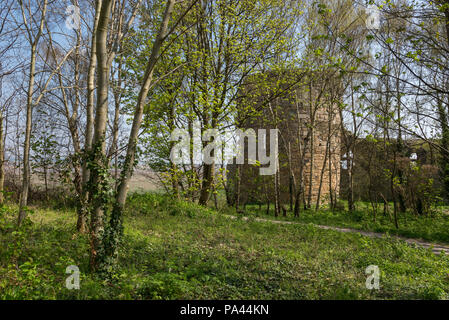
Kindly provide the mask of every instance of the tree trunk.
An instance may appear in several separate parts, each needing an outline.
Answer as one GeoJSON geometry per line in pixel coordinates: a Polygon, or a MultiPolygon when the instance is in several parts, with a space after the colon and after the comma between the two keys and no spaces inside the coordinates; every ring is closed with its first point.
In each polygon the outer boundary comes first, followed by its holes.
{"type": "MultiPolygon", "coordinates": [[[[355,209],[354,202],[354,191],[353,184],[354,180],[353,178],[354,158],[348,160],[348,192],[347,196],[348,204],[348,209],[350,213],[353,213],[355,209]]],[[[351,154],[354,155],[354,153],[351,154]]]]}
{"type": "MultiPolygon", "coordinates": [[[[116,87],[114,90],[114,106],[115,104],[114,112],[114,116],[112,128],[112,140],[108,156],[108,159],[112,161],[112,157],[114,160],[114,169],[115,191],[118,186],[118,147],[119,127],[120,105],[121,98],[120,97],[120,92],[117,92],[116,87]]],[[[119,68],[121,67],[121,63],[119,63],[119,68]]],[[[120,71],[118,77],[120,78],[120,71]]],[[[120,84],[120,79],[119,81],[120,84]]]]}
{"type": "Polygon", "coordinates": [[[89,159],[92,147],[94,120],[94,104],[95,82],[95,73],[97,61],[96,50],[96,37],[101,6],[101,1],[96,1],[96,5],[94,23],[92,31],[91,47],[91,51],[88,71],[87,80],[87,91],[86,114],[85,140],[84,147],[84,153],[82,158],[81,179],[81,183],[82,187],[79,199],[78,210],[77,230],[81,233],[87,232],[87,221],[89,210],[89,191],[87,186],[90,176],[88,165],[88,159],[89,159]]]}
{"type": "Polygon", "coordinates": [[[315,121],[314,116],[315,118],[315,113],[313,108],[312,87],[313,86],[311,82],[309,84],[309,103],[310,111],[309,109],[310,121],[310,165],[309,182],[307,200],[307,209],[311,209],[312,195],[313,176],[314,166],[314,153],[315,155],[314,148],[314,138],[315,133],[314,131],[315,121]]]}
{"type": "MultiPolygon", "coordinates": [[[[172,190],[173,194],[176,199],[180,199],[179,184],[178,173],[178,169],[175,163],[170,159],[172,190]]],[[[176,114],[175,106],[174,102],[172,102],[169,117],[169,128],[172,133],[175,128],[175,112],[176,114]]],[[[174,141],[170,141],[170,149],[171,151],[175,143],[174,141]]]]}
{"type": "Polygon", "coordinates": [[[0,206],[4,204],[4,177],[5,179],[4,170],[4,141],[3,116],[3,115],[0,109],[0,206]]]}
{"type": "Polygon", "coordinates": [[[329,146],[328,155],[328,161],[329,181],[329,186],[330,204],[331,210],[334,211],[336,207],[336,192],[335,194],[332,185],[332,152],[330,147],[329,146]]]}
{"type": "Polygon", "coordinates": [[[321,170],[320,177],[318,192],[317,198],[316,200],[315,211],[318,211],[320,207],[321,193],[323,182],[324,176],[326,169],[327,160],[328,156],[328,150],[330,147],[330,140],[328,140],[326,144],[325,158],[324,159],[323,165],[321,170]]]}
{"type": "Polygon", "coordinates": [[[293,179],[292,175],[289,175],[289,199],[290,211],[293,211],[293,191],[294,193],[293,188],[293,179]]]}
{"type": "Polygon", "coordinates": [[[279,193],[278,174],[277,168],[274,176],[274,203],[275,217],[278,217],[280,212],[280,208],[279,193]]]}
{"type": "Polygon", "coordinates": [[[96,54],[98,63],[97,82],[97,96],[95,120],[94,134],[92,144],[92,149],[90,171],[90,194],[92,206],[90,229],[90,242],[91,246],[90,251],[90,266],[93,271],[97,270],[98,266],[98,262],[97,258],[104,229],[103,221],[104,207],[106,201],[105,196],[105,175],[108,170],[106,160],[106,146],[105,141],[107,117],[108,113],[109,68],[107,61],[107,44],[108,28],[112,4],[113,0],[102,0],[96,35],[96,54]]]}
{"type": "Polygon", "coordinates": [[[235,180],[236,185],[235,190],[236,188],[235,201],[235,207],[237,212],[239,211],[240,199],[241,180],[241,167],[240,165],[236,165],[237,167],[236,178],[236,182],[235,180]]]}
{"type": "Polygon", "coordinates": [[[204,164],[203,167],[203,174],[202,185],[200,194],[199,203],[201,205],[207,205],[207,203],[210,197],[211,189],[215,173],[214,166],[215,168],[214,164],[204,164]]]}
{"type": "Polygon", "coordinates": [[[29,77],[27,93],[26,116],[25,138],[23,152],[23,167],[22,184],[19,208],[18,225],[19,227],[26,216],[26,208],[28,200],[28,194],[30,186],[30,165],[29,161],[32,120],[33,101],[34,85],[35,77],[36,55],[36,43],[34,43],[31,48],[31,57],[29,73],[29,77]]]}
{"type": "Polygon", "coordinates": [[[441,144],[442,147],[440,165],[440,170],[442,177],[444,187],[445,195],[446,200],[449,200],[449,133],[448,118],[447,113],[442,103],[439,100],[438,105],[438,115],[442,133],[441,144]]]}

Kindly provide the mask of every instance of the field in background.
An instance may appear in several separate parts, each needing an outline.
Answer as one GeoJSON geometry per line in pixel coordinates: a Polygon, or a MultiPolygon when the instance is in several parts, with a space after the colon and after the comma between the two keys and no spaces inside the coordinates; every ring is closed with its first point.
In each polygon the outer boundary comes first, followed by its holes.
{"type": "Polygon", "coordinates": [[[160,184],[156,173],[150,170],[136,169],[131,179],[129,186],[129,191],[131,192],[136,191],[141,192],[145,192],[158,190],[162,188],[162,185],[160,184]]]}
{"type": "MultiPolygon", "coordinates": [[[[159,182],[157,175],[154,171],[146,169],[136,168],[130,182],[129,187],[129,191],[132,192],[136,191],[141,192],[146,192],[159,190],[163,187],[159,182]]],[[[14,184],[16,188],[20,187],[21,179],[21,173],[18,169],[15,170],[10,166],[6,168],[6,174],[7,184],[14,184]]],[[[42,175],[34,173],[31,176],[31,180],[32,188],[41,190],[45,190],[45,181],[42,175]]],[[[49,190],[57,188],[61,186],[60,182],[56,179],[52,179],[49,173],[48,184],[49,190]]]]}

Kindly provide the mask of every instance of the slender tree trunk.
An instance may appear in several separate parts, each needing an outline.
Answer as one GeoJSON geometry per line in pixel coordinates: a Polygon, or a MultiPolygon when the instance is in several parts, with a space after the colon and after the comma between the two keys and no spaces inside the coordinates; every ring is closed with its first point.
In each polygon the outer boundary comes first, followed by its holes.
{"type": "MultiPolygon", "coordinates": [[[[175,163],[170,160],[171,174],[172,186],[172,190],[173,194],[176,199],[180,199],[179,185],[178,170],[178,169],[175,163]]],[[[171,107],[169,117],[169,127],[171,133],[175,128],[175,105],[174,101],[171,105],[171,107]]],[[[174,141],[170,141],[170,149],[171,151],[175,143],[174,141]]]]}
{"type": "MultiPolygon", "coordinates": [[[[38,44],[43,32],[45,19],[47,11],[47,5],[48,1],[44,0],[41,13],[39,29],[33,40],[32,38],[31,31],[32,27],[26,22],[25,15],[25,9],[22,1],[19,1],[21,8],[25,26],[28,32],[30,45],[31,45],[28,86],[27,90],[26,117],[25,138],[23,151],[23,170],[21,194],[19,204],[18,226],[20,226],[26,215],[26,208],[28,201],[28,194],[30,186],[30,164],[29,160],[32,123],[33,99],[37,49],[38,44]]],[[[40,98],[38,98],[36,102],[37,103],[40,98]]]]}
{"type": "MultiPolygon", "coordinates": [[[[115,189],[117,189],[118,183],[118,145],[119,127],[120,105],[120,93],[116,91],[114,93],[114,102],[115,106],[114,111],[114,116],[112,128],[112,140],[109,154],[108,159],[114,159],[114,173],[115,185],[115,189]]],[[[118,76],[120,78],[120,71],[118,76]]]]}
{"type": "MultiPolygon", "coordinates": [[[[347,196],[348,204],[348,210],[351,214],[355,210],[354,201],[354,186],[353,182],[355,157],[355,145],[357,137],[356,138],[357,126],[357,118],[355,110],[354,88],[353,85],[353,79],[351,76],[351,108],[353,127],[353,134],[351,138],[347,135],[344,129],[343,124],[343,120],[341,121],[342,129],[342,134],[344,137],[346,148],[347,159],[348,181],[348,192],[347,196]]],[[[342,109],[340,111],[340,118],[343,119],[342,109]]]]}
{"type": "Polygon", "coordinates": [[[313,86],[311,82],[309,84],[309,103],[310,111],[309,109],[310,115],[310,163],[309,182],[307,200],[307,208],[311,209],[312,195],[313,176],[314,166],[314,145],[315,131],[314,133],[315,120],[314,118],[315,114],[313,104],[314,106],[312,95],[312,88],[313,86]]]}
{"type": "Polygon", "coordinates": [[[294,173],[292,160],[291,145],[289,141],[288,144],[288,156],[289,176],[289,193],[290,211],[293,211],[293,199],[296,192],[297,187],[296,186],[295,174],[294,173]]]}
{"type": "MultiPolygon", "coordinates": [[[[301,199],[303,199],[304,195],[304,158],[305,160],[306,147],[302,148],[301,143],[300,141],[299,144],[299,150],[298,152],[300,155],[299,171],[297,188],[296,192],[294,210],[294,215],[295,217],[299,217],[301,209],[301,199]]],[[[298,137],[299,135],[299,139],[301,139],[300,133],[299,131],[298,137]]]]}
{"type": "MultiPolygon", "coordinates": [[[[208,200],[210,199],[211,192],[213,191],[215,182],[215,148],[212,152],[211,156],[214,157],[214,161],[210,164],[204,164],[203,169],[206,175],[203,178],[203,182],[200,195],[199,204],[202,205],[207,205],[208,200]]],[[[216,128],[218,115],[214,111],[212,114],[212,120],[211,122],[212,128],[216,128]]]]}
{"type": "Polygon", "coordinates": [[[214,203],[215,209],[218,210],[218,202],[217,193],[215,187],[215,185],[213,191],[214,203]]]}
{"type": "MultiPolygon", "coordinates": [[[[398,156],[402,158],[403,152],[402,129],[401,124],[401,93],[400,89],[399,76],[396,80],[397,106],[398,129],[397,148],[398,156]]],[[[403,189],[404,175],[402,169],[399,167],[397,168],[400,186],[399,187],[398,194],[399,206],[400,212],[405,213],[407,208],[404,194],[403,189]]]]}
{"type": "Polygon", "coordinates": [[[78,115],[80,104],[80,61],[81,63],[80,55],[81,29],[77,30],[75,53],[74,91],[75,99],[72,99],[73,102],[72,107],[72,111],[70,113],[69,102],[64,85],[61,72],[58,72],[58,78],[65,110],[65,116],[67,121],[68,127],[72,141],[74,152],[71,162],[74,172],[74,177],[73,182],[77,198],[77,230],[81,233],[86,233],[87,230],[85,208],[82,204],[83,193],[82,170],[82,165],[83,161],[79,158],[83,156],[82,155],[80,140],[78,130],[78,115]]]}
{"type": "Polygon", "coordinates": [[[293,192],[294,194],[293,187],[293,179],[292,175],[289,175],[289,199],[290,211],[293,211],[293,192]]]}
{"type": "Polygon", "coordinates": [[[348,192],[347,196],[348,204],[348,209],[350,213],[353,213],[355,209],[354,202],[354,189],[353,184],[354,186],[353,171],[353,165],[354,159],[349,159],[348,162],[348,192]]]}
{"type": "Polygon", "coordinates": [[[276,169],[274,177],[274,199],[275,213],[275,217],[278,217],[280,213],[280,207],[279,190],[279,186],[278,173],[277,169],[276,169]]]}
{"type": "MultiPolygon", "coordinates": [[[[443,180],[446,200],[449,201],[449,131],[447,109],[443,105],[441,101],[438,101],[438,105],[439,119],[440,124],[442,133],[442,149],[443,147],[441,163],[440,165],[443,176],[443,180]]],[[[449,44],[449,0],[441,0],[437,2],[442,5],[443,11],[445,15],[446,25],[446,38],[448,46],[449,44]]]]}
{"type": "Polygon", "coordinates": [[[96,35],[96,52],[98,64],[97,81],[97,96],[95,120],[94,134],[92,144],[92,148],[90,172],[90,194],[92,206],[90,229],[90,242],[91,246],[90,253],[90,266],[93,271],[97,270],[98,266],[97,256],[100,249],[101,241],[104,230],[103,216],[104,212],[105,198],[105,182],[105,175],[107,171],[106,150],[106,144],[105,140],[108,109],[109,71],[109,67],[107,61],[107,36],[112,4],[113,0],[103,0],[101,6],[96,35]]]}
{"type": "Polygon", "coordinates": [[[323,164],[320,174],[320,178],[318,192],[317,198],[316,200],[315,211],[318,211],[320,207],[321,193],[324,176],[326,169],[328,154],[328,150],[330,147],[330,140],[328,140],[326,144],[326,148],[324,161],[323,164]]]}
{"type": "Polygon", "coordinates": [[[196,174],[194,160],[194,134],[193,121],[190,116],[189,118],[188,116],[188,131],[190,140],[189,147],[190,170],[190,172],[191,173],[188,177],[188,184],[189,192],[188,196],[192,202],[195,202],[195,194],[194,185],[196,178],[196,174]]]}
{"type": "Polygon", "coordinates": [[[48,172],[46,164],[44,167],[44,177],[45,193],[45,198],[47,202],[49,198],[48,193],[48,172]]]}
{"type": "Polygon", "coordinates": [[[207,203],[210,197],[211,189],[213,183],[215,172],[214,167],[216,166],[213,164],[204,164],[203,167],[203,174],[202,185],[200,194],[199,203],[201,205],[207,205],[207,203]]]}
{"type": "Polygon", "coordinates": [[[4,119],[1,110],[0,111],[0,206],[3,205],[4,201],[4,181],[5,177],[4,168],[4,134],[3,123],[4,119]]]}
{"type": "Polygon", "coordinates": [[[235,180],[236,185],[235,190],[236,188],[235,201],[235,207],[237,212],[239,211],[240,201],[241,182],[241,165],[237,164],[236,167],[237,167],[236,178],[236,182],[235,180]]]}
{"type": "Polygon", "coordinates": [[[87,91],[86,114],[85,140],[84,145],[84,151],[81,172],[81,182],[82,186],[79,200],[79,204],[77,226],[77,230],[82,233],[87,232],[87,221],[89,210],[89,189],[87,185],[90,177],[90,173],[88,167],[88,159],[91,153],[93,137],[94,117],[95,72],[97,61],[96,50],[96,37],[101,7],[101,1],[97,0],[96,5],[93,29],[92,30],[91,49],[87,80],[87,91]]]}
{"type": "Polygon", "coordinates": [[[30,186],[30,165],[29,161],[32,121],[33,99],[34,85],[35,77],[36,55],[36,43],[33,43],[31,50],[31,59],[30,64],[28,86],[27,93],[26,116],[25,138],[23,152],[23,167],[22,184],[19,208],[18,225],[20,226],[22,222],[26,216],[26,208],[28,200],[28,194],[30,186]]]}
{"type": "Polygon", "coordinates": [[[442,147],[440,165],[440,169],[442,177],[445,194],[445,198],[449,201],[449,131],[448,118],[447,113],[442,103],[438,101],[438,113],[442,134],[441,145],[442,147]]]}
{"type": "MultiPolygon", "coordinates": [[[[212,164],[203,164],[203,172],[202,185],[200,193],[199,204],[204,206],[208,203],[212,189],[212,185],[214,184],[215,172],[215,162],[214,160],[212,164]]],[[[212,119],[212,128],[215,128],[216,123],[216,119],[214,116],[212,119]]],[[[205,116],[205,125],[208,125],[209,120],[208,122],[207,116],[205,116]]],[[[204,147],[208,144],[205,141],[203,147],[204,147]]],[[[211,156],[215,157],[215,153],[211,156]]]]}
{"type": "Polygon", "coordinates": [[[334,189],[333,190],[332,180],[333,182],[332,175],[332,152],[331,147],[329,147],[328,154],[328,162],[329,180],[329,184],[330,200],[330,204],[332,211],[334,211],[336,206],[336,201],[337,201],[336,197],[336,193],[334,189]]]}

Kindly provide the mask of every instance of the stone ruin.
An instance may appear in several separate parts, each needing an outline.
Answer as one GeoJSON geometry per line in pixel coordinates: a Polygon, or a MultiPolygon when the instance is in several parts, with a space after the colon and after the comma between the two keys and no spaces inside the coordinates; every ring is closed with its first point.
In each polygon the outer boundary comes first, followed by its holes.
{"type": "MultiPolygon", "coordinates": [[[[243,130],[253,128],[257,134],[257,129],[278,129],[279,167],[279,198],[282,205],[294,205],[296,197],[296,192],[302,180],[301,204],[307,207],[328,203],[331,198],[336,199],[339,193],[340,179],[340,143],[341,117],[338,103],[341,99],[341,91],[338,81],[315,74],[301,77],[301,81],[296,80],[298,76],[289,74],[282,77],[269,75],[264,81],[257,80],[246,84],[239,94],[243,97],[239,100],[239,127],[243,130]],[[277,88],[272,88],[274,80],[277,88]]],[[[247,141],[245,138],[245,164],[228,164],[228,181],[227,194],[228,204],[234,204],[239,193],[239,204],[262,204],[274,201],[276,176],[260,176],[258,164],[252,165],[247,163],[247,141]]],[[[271,151],[267,142],[267,153],[271,151]]]]}

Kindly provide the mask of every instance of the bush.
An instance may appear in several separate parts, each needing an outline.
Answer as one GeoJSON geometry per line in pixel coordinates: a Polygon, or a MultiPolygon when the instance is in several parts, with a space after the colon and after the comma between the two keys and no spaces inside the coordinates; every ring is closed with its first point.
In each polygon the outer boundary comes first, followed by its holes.
{"type": "Polygon", "coordinates": [[[157,273],[145,279],[142,284],[137,291],[138,295],[143,299],[154,299],[158,300],[163,299],[178,299],[182,298],[184,293],[188,290],[188,283],[181,276],[177,274],[167,273],[157,273]]]}

